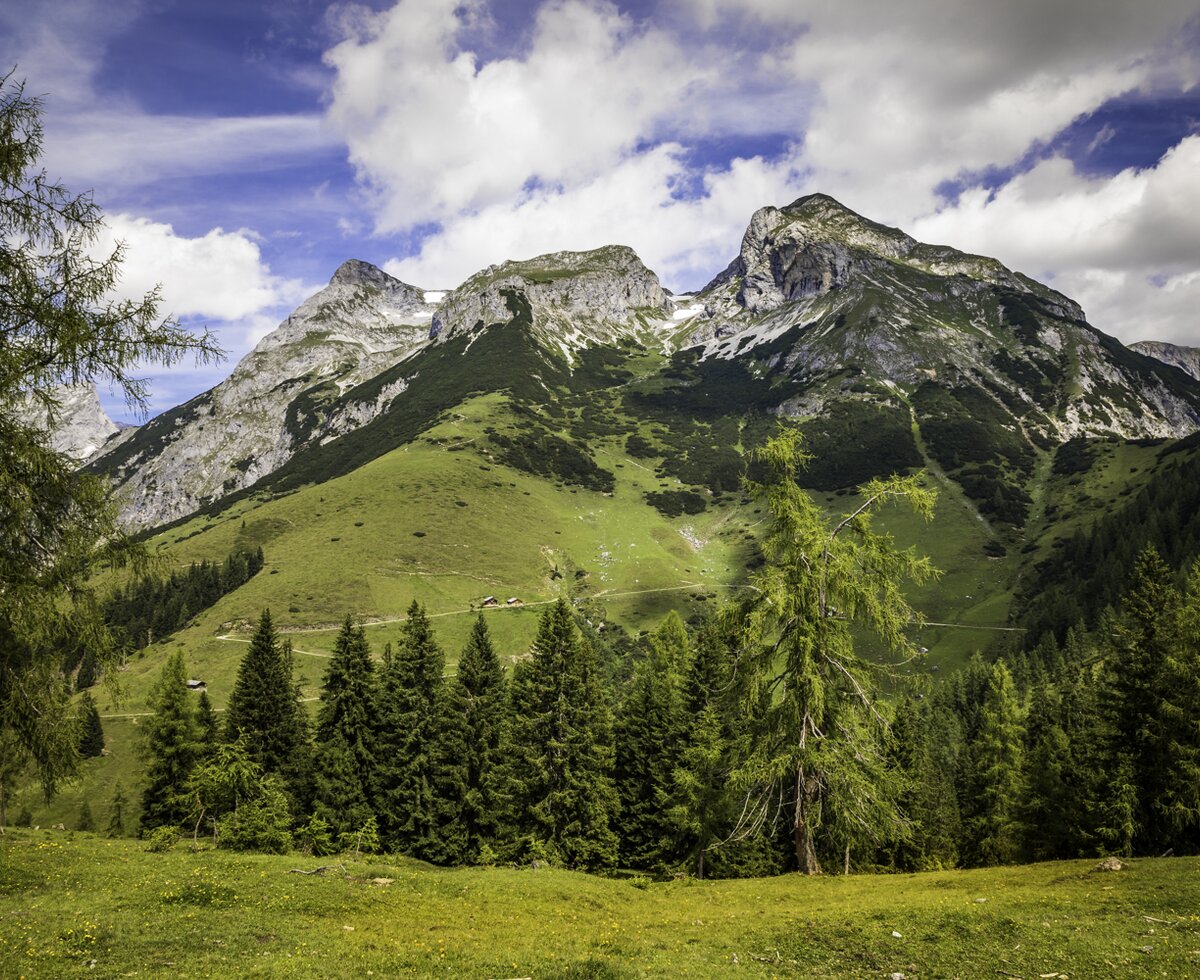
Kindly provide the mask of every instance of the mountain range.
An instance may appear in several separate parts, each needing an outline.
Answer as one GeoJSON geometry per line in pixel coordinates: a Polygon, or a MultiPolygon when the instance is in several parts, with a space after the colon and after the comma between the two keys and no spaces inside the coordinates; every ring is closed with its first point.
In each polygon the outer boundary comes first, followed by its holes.
{"type": "MultiPolygon", "coordinates": [[[[1067,297],[988,258],[924,243],[856,214],[825,195],[811,195],[782,208],[764,207],[753,215],[736,258],[699,293],[672,297],[632,250],[622,246],[553,254],[488,267],[445,294],[403,283],[365,262],[349,260],[214,388],[111,440],[90,460],[91,469],[111,476],[124,500],[123,519],[134,528],[150,528],[181,519],[248,489],[267,493],[352,468],[411,440],[468,394],[505,390],[518,400],[598,382],[596,370],[617,379],[652,352],[658,361],[623,400],[635,418],[650,409],[698,418],[715,416],[759,422],[772,416],[814,418],[814,486],[849,487],[876,469],[915,467],[927,459],[950,475],[984,511],[1011,528],[1024,525],[1039,456],[1074,437],[1178,438],[1200,428],[1200,386],[1196,352],[1154,343],[1126,347],[1088,324],[1080,307],[1067,297]]],[[[677,424],[663,451],[689,453],[677,424]]]]}

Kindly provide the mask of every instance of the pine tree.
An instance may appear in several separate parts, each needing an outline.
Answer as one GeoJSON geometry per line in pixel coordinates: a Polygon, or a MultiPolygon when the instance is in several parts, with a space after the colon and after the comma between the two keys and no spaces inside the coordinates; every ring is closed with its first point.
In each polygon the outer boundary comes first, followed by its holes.
{"type": "Polygon", "coordinates": [[[95,829],[94,821],[89,802],[85,799],[81,806],[77,824],[77,830],[89,832],[95,829]]]}
{"type": "Polygon", "coordinates": [[[480,613],[460,658],[456,676],[450,687],[447,709],[447,724],[453,724],[454,717],[461,719],[463,793],[460,815],[463,857],[470,861],[477,861],[483,848],[494,849],[498,843],[501,820],[501,773],[503,758],[503,738],[508,702],[508,695],[503,666],[493,646],[484,616],[480,613]]]}
{"type": "Polygon", "coordinates": [[[436,859],[440,854],[439,748],[437,744],[443,687],[444,655],[435,640],[424,608],[414,600],[408,611],[396,653],[386,658],[382,669],[377,732],[378,756],[375,798],[383,840],[393,848],[423,859],[436,859]]]}
{"type": "Polygon", "coordinates": [[[125,811],[127,804],[122,785],[118,781],[110,807],[110,814],[107,829],[108,837],[120,837],[125,835],[125,811]]]}
{"type": "Polygon", "coordinates": [[[264,610],[248,651],[242,660],[226,712],[224,737],[227,742],[243,741],[249,757],[269,775],[280,775],[294,789],[300,782],[299,770],[306,744],[304,719],[293,680],[290,643],[280,644],[268,610],[264,610]]]}
{"type": "Polygon", "coordinates": [[[313,816],[322,818],[334,837],[359,829],[374,813],[354,754],[339,730],[334,730],[330,737],[315,744],[313,754],[313,816]]]}
{"type": "Polygon", "coordinates": [[[220,730],[218,721],[211,701],[206,690],[200,692],[197,702],[197,723],[199,731],[199,736],[198,740],[203,754],[207,754],[220,742],[220,730]]]}
{"type": "Polygon", "coordinates": [[[1022,773],[1022,731],[1019,707],[1011,676],[1002,661],[993,665],[980,709],[978,734],[970,749],[972,797],[974,801],[969,826],[972,859],[975,863],[988,865],[1014,863],[1019,855],[1020,831],[1018,820],[1022,773]]]}
{"type": "Polygon", "coordinates": [[[729,789],[729,777],[733,762],[731,721],[734,702],[730,689],[730,652],[714,622],[709,620],[698,631],[682,684],[684,725],[680,757],[672,775],[672,805],[668,814],[681,834],[683,846],[700,879],[708,873],[708,858],[710,847],[731,830],[734,815],[731,811],[733,796],[729,789]]]}
{"type": "Polygon", "coordinates": [[[510,760],[508,786],[518,855],[550,859],[579,870],[610,867],[617,859],[617,839],[612,826],[620,804],[611,777],[613,759],[610,723],[592,647],[581,641],[568,605],[561,599],[542,615],[530,659],[517,665],[511,685],[512,710],[509,737],[510,760]]]}
{"type": "MultiPolygon", "coordinates": [[[[339,793],[349,802],[346,813],[339,813],[338,798],[326,795],[322,798],[324,807],[331,815],[326,817],[341,832],[347,819],[353,819],[355,829],[366,819],[360,809],[369,801],[375,766],[374,717],[376,697],[376,679],[365,630],[355,626],[348,615],[335,641],[333,654],[323,679],[321,706],[317,717],[316,742],[318,747],[340,743],[328,751],[338,758],[338,778],[334,781],[324,779],[325,792],[337,784],[339,793]],[[346,760],[339,759],[343,749],[348,755],[346,760]]],[[[321,765],[318,761],[315,771],[319,774],[321,765]]]]}
{"type": "Polygon", "coordinates": [[[143,725],[147,761],[145,773],[146,786],[143,792],[140,822],[142,832],[161,826],[181,826],[186,819],[188,810],[184,796],[187,779],[197,759],[199,734],[190,693],[186,686],[186,675],[182,652],[176,650],[167,659],[151,699],[152,714],[143,725]]]}
{"type": "Polygon", "coordinates": [[[1134,848],[1140,852],[1157,852],[1167,846],[1172,833],[1156,804],[1170,792],[1162,714],[1164,666],[1170,656],[1181,599],[1172,582],[1173,575],[1156,551],[1149,547],[1140,554],[1134,566],[1131,587],[1123,599],[1119,615],[1111,625],[1107,683],[1112,739],[1109,769],[1130,774],[1133,802],[1134,848]]]}
{"type": "Polygon", "coordinates": [[[1063,702],[1053,685],[1044,684],[1033,690],[1026,723],[1027,759],[1021,815],[1026,854],[1032,861],[1075,856],[1079,848],[1074,810],[1079,788],[1073,779],[1074,763],[1071,742],[1061,723],[1063,702]]]}
{"type": "Polygon", "coordinates": [[[855,627],[877,638],[887,653],[906,660],[919,654],[906,631],[921,618],[903,596],[905,580],[919,584],[935,574],[929,560],[898,548],[890,536],[872,529],[873,514],[889,502],[902,500],[929,519],[935,496],[914,477],[873,480],[858,489],[863,503],[833,523],[796,481],[796,472],[810,461],[797,428],[785,428],[756,454],[767,482],[745,481],[748,494],[765,504],[773,522],[763,544],[767,564],[753,575],[743,598],[724,612],[731,634],[736,636],[745,710],[757,718],[753,743],[735,778],[745,788],[745,819],[751,826],[775,819],[787,799],[796,864],[805,874],[821,873],[819,851],[836,849],[842,858],[845,846],[859,841],[870,846],[904,832],[905,825],[896,803],[902,780],[888,756],[889,728],[880,704],[883,685],[900,679],[886,658],[864,656],[855,651],[855,627]]]}
{"type": "Polygon", "coordinates": [[[676,768],[681,764],[685,728],[681,671],[688,663],[688,637],[681,619],[673,611],[646,641],[646,655],[636,666],[631,684],[616,716],[615,780],[621,804],[621,856],[623,865],[659,870],[682,857],[677,822],[670,813],[676,768]]]}
{"type": "Polygon", "coordinates": [[[105,738],[100,716],[94,700],[90,694],[85,691],[80,700],[80,728],[79,755],[84,758],[92,758],[101,756],[104,752],[105,746],[105,738]]]}
{"type": "Polygon", "coordinates": [[[4,487],[0,509],[0,718],[22,746],[48,794],[78,763],[68,680],[62,669],[62,651],[81,647],[91,652],[100,670],[117,659],[117,645],[102,616],[95,592],[96,573],[108,562],[146,564],[146,551],[121,528],[107,481],[51,448],[44,421],[53,421],[62,405],[62,386],[98,382],[122,393],[132,408],[146,408],[147,391],[143,376],[147,363],[174,364],[190,351],[205,360],[220,353],[207,337],[193,338],[172,321],[158,319],[158,293],[132,299],[111,297],[120,277],[124,246],[104,249],[104,216],[89,193],[74,195],[46,174],[40,163],[43,147],[42,103],[9,74],[0,76],[0,284],[0,483],[4,487]]]}
{"type": "Polygon", "coordinates": [[[1169,836],[1169,843],[1177,852],[1194,853],[1200,848],[1200,561],[1192,567],[1185,592],[1175,612],[1167,654],[1161,666],[1158,688],[1160,695],[1159,707],[1161,748],[1159,755],[1163,769],[1162,790],[1153,802],[1157,817],[1169,836]]]}

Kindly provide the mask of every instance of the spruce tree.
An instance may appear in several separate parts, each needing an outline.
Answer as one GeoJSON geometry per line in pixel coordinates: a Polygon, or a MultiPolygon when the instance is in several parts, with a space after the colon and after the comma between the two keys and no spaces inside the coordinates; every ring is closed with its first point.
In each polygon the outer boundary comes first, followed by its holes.
{"type": "Polygon", "coordinates": [[[1075,856],[1079,845],[1074,809],[1079,790],[1074,778],[1074,761],[1071,742],[1062,724],[1062,700],[1054,685],[1043,684],[1033,690],[1026,722],[1027,763],[1021,815],[1026,854],[1032,861],[1075,856]]]}
{"type": "Polygon", "coordinates": [[[526,857],[545,858],[579,870],[610,867],[617,859],[617,838],[612,826],[620,805],[611,775],[613,762],[611,727],[592,647],[582,642],[566,602],[561,599],[542,615],[530,658],[516,666],[511,686],[510,760],[508,786],[517,854],[526,857]]]}
{"type": "Polygon", "coordinates": [[[122,785],[118,781],[109,810],[109,820],[107,828],[108,837],[120,837],[125,835],[125,812],[127,804],[122,785]]]}
{"type": "Polygon", "coordinates": [[[279,775],[294,789],[298,788],[302,758],[307,743],[303,716],[293,681],[290,644],[281,644],[268,610],[264,610],[247,652],[242,660],[226,712],[224,737],[227,742],[243,741],[248,756],[269,775],[279,775]]]}
{"type": "Polygon", "coordinates": [[[1192,567],[1185,592],[1175,612],[1170,646],[1161,667],[1158,689],[1161,694],[1159,710],[1162,748],[1159,754],[1163,769],[1162,790],[1152,803],[1172,846],[1179,853],[1196,853],[1200,848],[1200,561],[1192,567]]]}
{"type": "Polygon", "coordinates": [[[616,746],[614,775],[621,805],[621,857],[623,865],[659,870],[681,857],[678,822],[671,815],[675,771],[681,762],[685,726],[681,672],[688,662],[688,638],[681,619],[673,611],[645,642],[645,657],[636,665],[632,681],[618,712],[615,727],[616,746]]]}
{"type": "Polygon", "coordinates": [[[81,806],[76,830],[89,832],[95,830],[94,820],[89,802],[85,799],[81,806]]]}
{"type": "MultiPolygon", "coordinates": [[[[355,626],[348,615],[335,641],[333,654],[323,679],[321,703],[317,718],[315,738],[319,746],[338,740],[349,754],[349,766],[343,776],[358,787],[347,789],[351,797],[367,799],[374,776],[375,752],[373,731],[375,722],[376,678],[365,630],[355,626]]],[[[326,806],[335,807],[334,801],[326,800],[326,806]]]]}
{"type": "Polygon", "coordinates": [[[199,743],[204,754],[208,754],[220,742],[220,727],[210,698],[206,690],[201,692],[197,701],[197,721],[199,732],[199,743]]]}
{"type": "Polygon", "coordinates": [[[980,709],[978,734],[970,750],[972,810],[969,825],[971,856],[975,863],[988,865],[1012,863],[1017,860],[1021,838],[1018,818],[1022,773],[1022,731],[1019,705],[1010,673],[1001,661],[993,665],[980,709]]]}
{"type": "Polygon", "coordinates": [[[101,756],[105,748],[105,738],[101,721],[97,707],[90,693],[85,691],[80,700],[80,727],[79,753],[82,758],[92,758],[101,756]]]}
{"type": "Polygon", "coordinates": [[[347,744],[340,731],[334,730],[330,737],[315,744],[313,752],[313,816],[323,820],[334,837],[357,830],[374,814],[353,750],[347,744]]]}
{"type": "Polygon", "coordinates": [[[383,841],[390,847],[424,859],[435,860],[441,856],[439,828],[442,802],[438,797],[440,751],[438,744],[443,687],[444,655],[433,636],[431,625],[423,607],[415,599],[408,611],[395,655],[385,658],[381,674],[377,737],[378,757],[375,797],[383,841]]]}
{"type": "Polygon", "coordinates": [[[144,743],[147,760],[145,772],[146,785],[142,797],[140,825],[142,833],[160,826],[182,826],[188,814],[188,805],[185,798],[186,782],[197,759],[199,734],[191,695],[186,686],[186,675],[182,651],[176,651],[169,655],[151,698],[150,704],[153,714],[143,723],[144,743]]]}
{"type": "Polygon", "coordinates": [[[447,701],[446,724],[452,726],[455,718],[461,719],[463,801],[459,817],[461,825],[463,858],[475,862],[484,848],[497,848],[502,817],[501,774],[503,759],[503,738],[508,702],[508,694],[503,666],[493,646],[484,616],[479,614],[467,643],[463,650],[447,701]]]}

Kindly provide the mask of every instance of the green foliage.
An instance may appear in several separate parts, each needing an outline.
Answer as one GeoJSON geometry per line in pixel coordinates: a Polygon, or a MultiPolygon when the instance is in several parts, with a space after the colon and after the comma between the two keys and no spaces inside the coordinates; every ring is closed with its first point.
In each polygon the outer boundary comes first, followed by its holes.
{"type": "Polygon", "coordinates": [[[186,687],[186,676],[182,652],[176,651],[168,656],[151,700],[153,713],[143,725],[144,748],[146,756],[145,785],[142,796],[140,824],[143,833],[161,827],[180,826],[187,817],[188,806],[184,797],[186,782],[196,761],[199,750],[199,733],[190,693],[186,687]]]}
{"type": "Polygon", "coordinates": [[[125,835],[125,813],[128,806],[122,785],[118,783],[115,790],[114,795],[109,807],[109,821],[106,829],[109,837],[117,838],[125,835]]]}
{"type": "Polygon", "coordinates": [[[290,641],[280,642],[268,610],[263,610],[259,624],[241,664],[226,712],[224,735],[227,741],[243,741],[248,754],[266,773],[278,775],[286,780],[294,795],[304,798],[308,761],[307,722],[293,682],[293,667],[290,641]]]}
{"type": "MultiPolygon", "coordinates": [[[[102,607],[105,620],[125,644],[137,648],[165,639],[185,625],[189,619],[213,605],[223,596],[240,587],[263,568],[264,560],[262,548],[252,551],[234,551],[221,564],[204,561],[191,563],[186,571],[175,571],[165,578],[150,572],[117,589],[105,599],[102,607]]],[[[79,681],[79,687],[88,686],[79,681]]]]}
{"type": "Polygon", "coordinates": [[[362,825],[351,831],[343,832],[339,837],[339,843],[342,851],[354,853],[355,857],[363,853],[370,854],[380,853],[381,843],[376,818],[372,816],[366,819],[362,825]]]}
{"type": "Polygon", "coordinates": [[[736,660],[745,714],[753,720],[753,736],[735,778],[746,794],[741,827],[752,830],[774,820],[785,799],[788,803],[797,865],[808,874],[820,872],[819,850],[854,843],[877,843],[907,832],[896,802],[900,783],[888,759],[889,728],[881,705],[880,684],[898,679],[886,659],[868,658],[856,652],[852,624],[875,635],[887,651],[904,660],[918,654],[905,629],[919,618],[901,592],[904,581],[923,582],[935,573],[927,559],[897,548],[890,537],[872,529],[872,514],[890,500],[905,500],[928,519],[935,496],[911,477],[872,481],[860,490],[862,502],[841,520],[831,524],[793,476],[808,461],[798,429],[783,429],[758,454],[767,474],[765,482],[747,481],[747,492],[763,504],[773,520],[764,544],[767,566],[752,575],[745,597],[726,610],[727,626],[737,645],[736,660]]]}
{"type": "Polygon", "coordinates": [[[1019,855],[1020,840],[1017,816],[1020,799],[1022,772],[1022,736],[1020,712],[1011,675],[1003,663],[996,663],[991,670],[980,711],[978,731],[970,749],[970,806],[968,824],[972,858],[979,864],[1013,864],[1019,855]]]}
{"type": "Polygon", "coordinates": [[[805,423],[804,430],[811,463],[797,478],[803,486],[820,490],[833,490],[857,486],[871,479],[885,477],[920,467],[922,462],[907,414],[893,405],[849,400],[834,402],[818,417],[805,423]]]}
{"type": "Polygon", "coordinates": [[[94,820],[89,802],[85,800],[81,806],[79,815],[76,824],[76,830],[88,832],[95,830],[95,825],[94,820]]]}
{"type": "Polygon", "coordinates": [[[174,826],[161,825],[151,830],[145,837],[147,851],[153,853],[164,853],[171,850],[180,839],[180,830],[174,826]]]}
{"type": "Polygon", "coordinates": [[[396,653],[385,658],[382,670],[377,723],[378,764],[375,800],[382,837],[389,847],[428,860],[446,859],[440,830],[444,823],[444,808],[454,802],[439,795],[441,772],[438,745],[442,715],[444,656],[434,637],[425,609],[414,600],[408,611],[396,653]]]}
{"type": "Polygon", "coordinates": [[[614,776],[620,802],[621,861],[626,866],[659,870],[676,863],[681,856],[677,821],[671,814],[675,772],[680,765],[685,733],[685,722],[682,672],[691,661],[687,632],[677,614],[671,613],[644,643],[644,655],[635,668],[632,681],[620,705],[615,722],[616,747],[614,776]]]}
{"type": "Polygon", "coordinates": [[[706,509],[707,503],[702,495],[690,490],[649,491],[644,496],[648,503],[666,517],[676,517],[686,514],[692,515],[701,513],[706,509]]]}
{"type": "Polygon", "coordinates": [[[285,854],[292,848],[292,836],[289,829],[291,822],[288,799],[277,781],[268,777],[261,784],[256,794],[239,807],[220,818],[218,828],[219,845],[236,851],[253,851],[271,854],[285,854]]]}
{"type": "Polygon", "coordinates": [[[98,710],[94,700],[86,690],[79,701],[79,719],[80,731],[78,751],[81,758],[94,758],[102,755],[105,748],[105,739],[102,725],[98,710]]]}
{"type": "Polygon", "coordinates": [[[447,702],[448,717],[461,719],[462,802],[459,817],[462,835],[462,857],[484,863],[483,853],[494,853],[502,818],[501,775],[504,756],[503,736],[508,704],[508,693],[503,667],[495,650],[483,614],[477,617],[467,644],[462,653],[447,702]]]}
{"type": "Polygon", "coordinates": [[[317,857],[326,856],[337,852],[330,826],[326,821],[319,816],[313,815],[306,823],[296,828],[293,832],[294,843],[301,853],[317,857]]]}
{"type": "Polygon", "coordinates": [[[97,252],[103,225],[102,215],[89,194],[74,196],[39,167],[43,142],[41,101],[27,95],[10,74],[0,78],[0,333],[0,494],[6,505],[0,511],[0,719],[27,751],[48,796],[77,763],[73,726],[63,723],[69,714],[69,686],[61,666],[63,649],[89,650],[99,669],[115,658],[115,644],[103,621],[89,577],[105,564],[144,560],[144,553],[120,529],[105,484],[49,448],[45,431],[27,421],[30,412],[56,413],[62,384],[108,383],[137,408],[146,407],[146,387],[139,375],[147,363],[172,364],[191,352],[204,359],[219,353],[206,337],[195,339],[170,320],[159,321],[157,292],[136,300],[109,300],[119,277],[125,247],[97,252]]]}
{"type": "Polygon", "coordinates": [[[511,684],[512,707],[508,740],[507,792],[509,799],[510,841],[518,858],[546,860],[581,870],[609,867],[616,862],[618,841],[614,828],[619,803],[611,774],[613,762],[611,727],[593,648],[580,638],[568,605],[560,599],[542,615],[530,658],[516,665],[511,684]]]}

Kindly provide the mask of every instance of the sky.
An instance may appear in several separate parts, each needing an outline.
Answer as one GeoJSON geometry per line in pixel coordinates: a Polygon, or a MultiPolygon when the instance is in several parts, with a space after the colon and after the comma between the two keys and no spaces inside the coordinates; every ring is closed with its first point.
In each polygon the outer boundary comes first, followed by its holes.
{"type": "MultiPolygon", "coordinates": [[[[152,414],[181,402],[225,378],[235,362],[350,257],[364,259],[417,286],[445,290],[487,264],[558,250],[628,243],[676,293],[697,289],[730,262],[753,210],[819,191],[920,239],[992,256],[1078,299],[1093,324],[1128,343],[1149,338],[1200,346],[1200,0],[638,0],[621,4],[603,0],[367,0],[0,0],[0,62],[44,99],[45,169],[75,191],[91,191],[107,215],[109,239],[127,246],[121,291],[133,296],[161,283],[165,309],[187,325],[212,329],[229,356],[220,366],[148,368],[152,414]]],[[[140,422],[109,392],[101,395],[114,418],[140,422]]]]}

